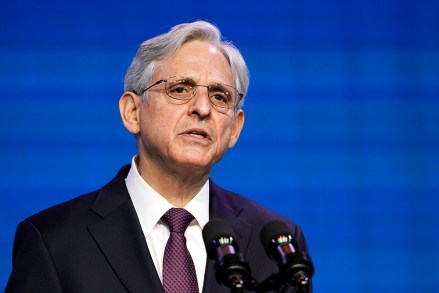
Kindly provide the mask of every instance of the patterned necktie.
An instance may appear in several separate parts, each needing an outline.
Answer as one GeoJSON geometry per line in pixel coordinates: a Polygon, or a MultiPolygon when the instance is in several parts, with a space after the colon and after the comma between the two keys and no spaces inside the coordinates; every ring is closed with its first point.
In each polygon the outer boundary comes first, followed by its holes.
{"type": "Polygon", "coordinates": [[[186,245],[186,239],[184,235],[185,231],[189,224],[194,218],[189,212],[182,208],[171,208],[163,215],[161,219],[170,229],[170,235],[165,248],[163,262],[163,286],[166,293],[199,293],[197,279],[194,264],[186,245]]]}

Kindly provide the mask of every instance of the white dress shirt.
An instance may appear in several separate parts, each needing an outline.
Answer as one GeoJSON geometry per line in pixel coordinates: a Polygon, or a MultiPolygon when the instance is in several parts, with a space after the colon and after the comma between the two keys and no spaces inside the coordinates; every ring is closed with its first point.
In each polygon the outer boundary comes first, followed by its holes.
{"type": "MultiPolygon", "coordinates": [[[[163,268],[163,257],[166,244],[170,235],[169,228],[160,220],[167,210],[174,206],[152,188],[140,175],[137,169],[134,156],[132,160],[131,168],[126,179],[126,184],[140,222],[151,256],[160,279],[163,282],[162,272],[163,268]]],[[[184,208],[194,216],[194,220],[189,225],[185,233],[187,241],[187,247],[191,255],[194,262],[197,278],[199,290],[202,291],[204,280],[205,268],[207,255],[202,236],[202,229],[209,220],[209,181],[207,181],[200,191],[184,208]]]]}

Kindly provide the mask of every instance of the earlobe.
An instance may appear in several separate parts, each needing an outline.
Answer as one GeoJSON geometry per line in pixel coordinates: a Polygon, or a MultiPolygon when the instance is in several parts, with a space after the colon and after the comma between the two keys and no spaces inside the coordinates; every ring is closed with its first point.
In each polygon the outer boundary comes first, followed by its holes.
{"type": "Polygon", "coordinates": [[[245,118],[244,111],[240,109],[237,113],[233,123],[232,129],[232,133],[228,148],[233,148],[234,146],[237,142],[239,138],[241,132],[244,125],[245,118]]]}
{"type": "Polygon", "coordinates": [[[122,96],[119,101],[119,108],[122,121],[126,129],[133,134],[138,134],[140,130],[139,120],[139,116],[138,114],[141,103],[140,97],[132,92],[125,92],[122,96]]]}

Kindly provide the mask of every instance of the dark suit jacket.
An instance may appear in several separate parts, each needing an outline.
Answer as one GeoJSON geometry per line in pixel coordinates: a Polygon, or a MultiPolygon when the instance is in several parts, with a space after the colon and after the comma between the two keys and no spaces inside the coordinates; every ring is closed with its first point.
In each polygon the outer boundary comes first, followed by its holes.
{"type": "MultiPolygon", "coordinates": [[[[136,213],[126,187],[125,181],[130,165],[123,167],[113,180],[99,190],[83,195],[34,215],[20,223],[17,229],[13,251],[13,269],[6,289],[8,293],[30,292],[35,293],[79,292],[94,293],[133,292],[131,293],[164,292],[152,260],[136,213]]],[[[288,220],[241,196],[224,190],[211,182],[210,189],[210,218],[223,218],[231,223],[238,237],[238,243],[252,270],[252,275],[258,282],[277,271],[277,265],[267,257],[259,240],[260,229],[267,222],[274,219],[282,220],[290,225],[302,250],[307,251],[306,243],[299,227],[288,220]]],[[[214,261],[208,260],[206,270],[203,292],[230,292],[230,289],[218,284],[215,279],[214,261]]],[[[286,292],[296,292],[291,288],[284,288],[286,292]]]]}

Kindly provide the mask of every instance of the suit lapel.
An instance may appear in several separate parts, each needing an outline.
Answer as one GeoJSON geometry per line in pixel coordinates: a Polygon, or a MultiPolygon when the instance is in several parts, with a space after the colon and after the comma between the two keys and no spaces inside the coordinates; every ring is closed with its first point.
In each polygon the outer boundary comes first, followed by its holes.
{"type": "MultiPolygon", "coordinates": [[[[233,205],[233,201],[231,199],[231,194],[225,191],[211,181],[210,186],[210,212],[209,210],[210,219],[219,218],[228,221],[231,225],[238,238],[237,241],[238,242],[240,251],[245,257],[252,232],[252,228],[241,216],[243,209],[242,207],[233,205]]],[[[215,278],[215,261],[208,259],[207,261],[203,292],[207,293],[212,292],[230,292],[230,289],[218,283],[215,278]]]]}
{"type": "Polygon", "coordinates": [[[144,236],[133,205],[129,197],[123,177],[120,172],[118,176],[100,191],[95,202],[91,209],[103,218],[89,227],[89,231],[101,249],[116,274],[128,292],[164,292],[149,252],[144,236]]]}

